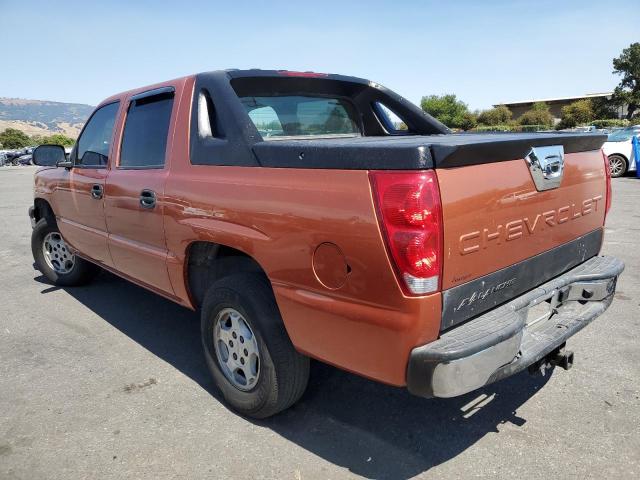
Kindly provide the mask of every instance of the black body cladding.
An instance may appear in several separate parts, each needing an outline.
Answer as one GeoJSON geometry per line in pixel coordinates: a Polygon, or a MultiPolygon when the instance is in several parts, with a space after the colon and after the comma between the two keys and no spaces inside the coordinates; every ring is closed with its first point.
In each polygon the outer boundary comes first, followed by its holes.
{"type": "Polygon", "coordinates": [[[598,229],[569,242],[515,264],[496,271],[471,281],[443,291],[441,330],[446,330],[496,307],[509,300],[573,268],[587,260],[597,255],[601,247],[603,236],[603,229],[598,229]],[[500,285],[509,285],[502,289],[494,289],[500,285]]]}
{"type": "Polygon", "coordinates": [[[410,170],[455,167],[511,160],[524,158],[533,146],[562,145],[566,154],[600,149],[606,139],[605,135],[574,133],[509,133],[453,134],[442,124],[405,99],[382,86],[362,79],[337,75],[299,76],[285,72],[261,70],[221,71],[198,74],[195,81],[191,121],[190,149],[191,163],[201,165],[225,165],[282,168],[410,170]],[[240,95],[266,95],[291,94],[336,95],[351,101],[359,111],[363,136],[350,138],[324,138],[263,140],[239,100],[240,95]],[[374,102],[381,102],[394,111],[409,128],[409,133],[389,133],[376,113],[374,102]],[[203,121],[211,127],[202,129],[203,121]]]}

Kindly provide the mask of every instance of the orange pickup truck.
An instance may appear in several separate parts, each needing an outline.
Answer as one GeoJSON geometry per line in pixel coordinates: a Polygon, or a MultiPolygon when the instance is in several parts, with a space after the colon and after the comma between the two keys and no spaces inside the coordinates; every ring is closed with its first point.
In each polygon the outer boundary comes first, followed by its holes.
{"type": "Polygon", "coordinates": [[[531,372],[573,364],[573,354],[565,348],[566,340],[606,310],[613,298],[617,278],[625,266],[618,259],[600,255],[605,219],[611,203],[610,177],[601,135],[554,133],[455,134],[407,100],[374,82],[340,75],[285,71],[231,70],[198,74],[114,95],[101,103],[91,115],[68,159],[60,146],[44,145],[35,150],[35,199],[29,213],[33,223],[32,248],[37,268],[56,285],[71,286],[87,282],[102,268],[200,313],[205,358],[215,382],[230,405],[244,415],[265,418],[293,405],[305,391],[311,357],[427,398],[458,396],[528,368],[531,372]]]}

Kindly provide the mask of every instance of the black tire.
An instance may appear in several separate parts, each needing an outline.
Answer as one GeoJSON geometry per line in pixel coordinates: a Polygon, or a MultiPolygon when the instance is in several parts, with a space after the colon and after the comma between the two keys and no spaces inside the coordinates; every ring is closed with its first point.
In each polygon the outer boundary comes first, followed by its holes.
{"type": "Polygon", "coordinates": [[[60,286],[76,286],[85,284],[92,280],[99,271],[99,267],[75,255],[74,264],[68,273],[60,274],[48,265],[44,257],[43,244],[46,235],[50,233],[59,233],[57,225],[54,219],[49,217],[44,217],[39,220],[32,232],[31,243],[32,252],[36,267],[42,274],[54,284],[60,286]]]}
{"type": "Polygon", "coordinates": [[[201,311],[201,333],[206,361],[215,383],[229,405],[240,414],[259,419],[269,417],[290,407],[301,397],[307,386],[309,375],[309,358],[297,352],[289,339],[282,320],[269,282],[264,275],[252,273],[240,273],[223,278],[210,287],[205,295],[201,311]],[[257,342],[260,359],[260,367],[257,381],[254,387],[247,391],[240,390],[225,376],[219,363],[214,346],[214,329],[217,316],[225,308],[232,308],[242,315],[254,334],[257,342]]]}
{"type": "Polygon", "coordinates": [[[611,175],[612,178],[616,178],[621,177],[625,175],[628,169],[628,163],[626,159],[621,155],[613,154],[608,157],[611,175]],[[621,165],[623,168],[615,168],[617,169],[612,168],[612,162],[616,162],[616,165],[621,165]]]}

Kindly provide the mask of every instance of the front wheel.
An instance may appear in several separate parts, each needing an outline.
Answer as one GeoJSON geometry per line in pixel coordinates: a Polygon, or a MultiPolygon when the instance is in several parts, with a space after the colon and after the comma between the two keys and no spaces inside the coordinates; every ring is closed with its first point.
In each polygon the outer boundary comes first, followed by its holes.
{"type": "Polygon", "coordinates": [[[201,331],[206,361],[215,382],[228,404],[240,413],[253,418],[267,418],[293,405],[305,391],[309,375],[309,359],[296,351],[288,336],[283,323],[269,282],[262,274],[246,273],[225,277],[214,284],[205,295],[201,313],[201,331]]]}
{"type": "Polygon", "coordinates": [[[622,155],[613,154],[608,157],[609,161],[611,176],[615,178],[623,176],[626,172],[628,168],[626,159],[622,155]]]}
{"type": "Polygon", "coordinates": [[[74,286],[86,283],[92,279],[99,270],[97,266],[79,257],[69,250],[54,220],[49,218],[41,218],[33,229],[31,243],[32,252],[37,269],[54,284],[60,286],[74,286]]]}

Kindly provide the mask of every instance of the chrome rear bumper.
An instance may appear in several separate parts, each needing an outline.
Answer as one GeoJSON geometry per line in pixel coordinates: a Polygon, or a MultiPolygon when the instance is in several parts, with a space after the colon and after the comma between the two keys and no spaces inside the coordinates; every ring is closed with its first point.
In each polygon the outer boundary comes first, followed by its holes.
{"type": "Polygon", "coordinates": [[[423,397],[451,397],[463,394],[516,373],[542,359],[562,346],[568,338],[583,328],[606,310],[613,299],[617,278],[624,269],[624,264],[615,257],[596,256],[546,283],[482,315],[444,333],[437,341],[412,349],[407,372],[407,385],[410,392],[423,397]],[[545,306],[547,313],[536,311],[545,306]]]}

